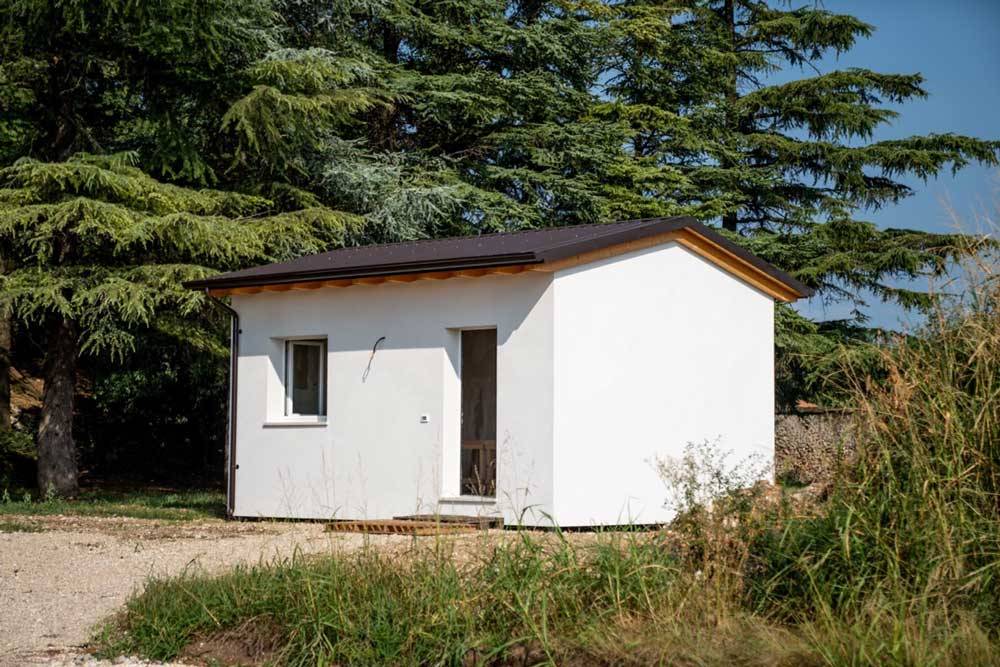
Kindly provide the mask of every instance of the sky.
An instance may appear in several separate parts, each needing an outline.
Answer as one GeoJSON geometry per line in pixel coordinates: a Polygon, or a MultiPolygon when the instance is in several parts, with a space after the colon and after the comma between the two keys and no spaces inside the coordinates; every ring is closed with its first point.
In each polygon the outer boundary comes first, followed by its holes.
{"type": "MultiPolygon", "coordinates": [[[[874,140],[894,139],[923,134],[951,132],[985,139],[1000,139],[1000,0],[824,0],[819,4],[828,11],[853,15],[877,28],[871,38],[859,42],[852,50],[837,57],[828,57],[820,66],[821,72],[850,67],[862,67],[886,73],[921,73],[930,97],[891,107],[901,114],[894,122],[878,131],[874,140]]],[[[972,165],[952,177],[950,170],[925,183],[918,179],[903,179],[916,193],[902,202],[864,216],[881,227],[907,228],[945,232],[957,231],[953,216],[947,211],[947,202],[970,231],[984,231],[973,223],[977,216],[992,212],[994,221],[1000,201],[1000,169],[972,165]]],[[[911,328],[919,319],[892,305],[872,301],[868,310],[872,325],[898,329],[911,328]]],[[[833,319],[846,316],[850,308],[845,305],[823,305],[817,298],[801,304],[800,311],[814,319],[833,319]]],[[[793,0],[792,7],[808,3],[793,0]]],[[[926,280],[916,284],[926,288],[926,280]]]]}

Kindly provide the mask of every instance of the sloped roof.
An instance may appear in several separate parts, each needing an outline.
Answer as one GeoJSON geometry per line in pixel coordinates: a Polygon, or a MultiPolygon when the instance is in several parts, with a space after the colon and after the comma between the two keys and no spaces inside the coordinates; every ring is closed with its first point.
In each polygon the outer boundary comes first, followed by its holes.
{"type": "Polygon", "coordinates": [[[533,267],[544,270],[544,266],[606,249],[683,231],[694,235],[782,285],[796,298],[808,296],[813,292],[810,288],[690,217],[671,217],[539,229],[514,232],[344,248],[283,262],[236,271],[185,283],[191,289],[225,290],[308,282],[368,278],[406,274],[515,267],[533,267]]]}

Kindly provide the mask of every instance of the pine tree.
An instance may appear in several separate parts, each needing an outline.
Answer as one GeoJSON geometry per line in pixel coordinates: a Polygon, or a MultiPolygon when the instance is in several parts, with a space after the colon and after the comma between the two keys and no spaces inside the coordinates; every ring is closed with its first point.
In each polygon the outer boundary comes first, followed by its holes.
{"type": "Polygon", "coordinates": [[[586,2],[403,1],[330,3],[291,0],[280,5],[279,13],[286,21],[285,43],[293,47],[274,53],[253,70],[257,89],[230,109],[227,122],[240,133],[240,163],[250,166],[264,160],[298,192],[309,191],[331,205],[366,214],[370,241],[413,238],[701,211],[703,207],[678,205],[672,192],[687,187],[679,170],[635,159],[622,149],[633,129],[622,119],[596,113],[602,103],[597,90],[607,41],[601,4],[586,2]]]}
{"type": "Polygon", "coordinates": [[[337,4],[290,0],[279,7],[287,27],[285,42],[295,46],[256,69],[259,89],[229,112],[232,126],[261,127],[274,146],[261,146],[250,131],[241,138],[250,161],[269,160],[282,146],[294,153],[295,170],[276,162],[274,172],[309,175],[295,184],[340,207],[364,212],[375,223],[368,228],[378,240],[686,213],[718,221],[740,241],[817,288],[824,298],[855,300],[865,289],[908,306],[926,304],[925,294],[888,287],[886,277],[909,277],[946,267],[955,238],[878,229],[863,220],[864,212],[897,201],[911,193],[902,177],[928,178],[972,162],[997,163],[1000,144],[947,134],[871,143],[876,128],[896,117],[883,103],[901,103],[924,95],[919,75],[893,75],[861,70],[835,72],[771,86],[766,77],[787,67],[811,67],[827,53],[845,51],[873,29],[854,18],[816,9],[776,9],[759,0],[630,0],[626,2],[356,1],[337,4]]]}
{"type": "MultiPolygon", "coordinates": [[[[607,91],[617,102],[617,113],[630,118],[638,133],[629,148],[637,158],[655,161],[683,172],[692,186],[685,194],[713,209],[726,234],[813,287],[827,301],[847,301],[855,306],[852,321],[812,325],[790,311],[781,313],[778,333],[787,355],[825,355],[831,342],[866,338],[865,294],[909,308],[927,307],[931,299],[927,293],[891,286],[889,279],[910,279],[943,271],[969,243],[955,236],[894,229],[882,230],[864,219],[865,213],[899,201],[912,193],[902,179],[915,176],[926,181],[948,169],[955,171],[973,162],[996,166],[1000,160],[1000,143],[945,133],[873,142],[877,129],[898,116],[886,106],[927,96],[920,74],[886,74],[860,68],[819,73],[818,62],[828,54],[845,52],[874,28],[853,17],[815,7],[781,8],[762,0],[636,0],[619,4],[612,28],[615,38],[607,91]],[[771,75],[792,68],[811,70],[816,74],[784,83],[769,83],[771,75]]],[[[817,378],[816,368],[801,373],[817,378]]],[[[810,384],[801,374],[795,382],[810,384]]]]}
{"type": "MultiPolygon", "coordinates": [[[[43,369],[46,385],[38,443],[40,487],[70,494],[76,485],[72,433],[73,378],[79,353],[110,359],[128,352],[143,328],[173,319],[173,331],[190,331],[202,324],[200,297],[184,293],[178,281],[213,269],[230,268],[340,245],[348,228],[356,228],[357,219],[319,205],[171,186],[154,180],[149,174],[188,184],[238,186],[227,174],[236,144],[234,134],[223,131],[224,115],[251,88],[250,68],[278,46],[279,28],[269,0],[206,3],[189,0],[162,2],[0,0],[0,106],[0,161],[3,192],[0,198],[0,263],[4,268],[0,334],[15,324],[49,332],[43,369]],[[128,159],[108,157],[127,150],[128,159]]],[[[0,371],[6,379],[10,350],[9,336],[0,335],[0,371]]]]}
{"type": "Polygon", "coordinates": [[[38,439],[39,489],[65,495],[76,493],[77,473],[72,428],[76,366],[79,354],[120,357],[134,348],[138,332],[157,324],[160,318],[192,317],[204,307],[204,296],[185,289],[181,283],[209,275],[213,270],[287,258],[341,244],[358,219],[321,207],[278,213],[270,200],[228,192],[190,189],[158,182],[132,165],[135,155],[93,156],[83,154],[52,164],[26,158],[0,171],[0,239],[16,266],[0,280],[0,307],[13,313],[18,322],[46,331],[47,343],[43,374],[45,391],[38,439]]]}
{"type": "Polygon", "coordinates": [[[208,185],[221,177],[217,155],[227,151],[227,137],[219,133],[219,119],[247,85],[241,73],[276,44],[277,29],[269,0],[248,0],[240,3],[179,0],[150,3],[115,0],[70,0],[54,3],[43,0],[0,0],[0,88],[4,114],[0,127],[0,159],[7,163],[26,155],[45,161],[61,161],[78,152],[109,153],[125,149],[137,151],[148,171],[170,178],[208,185]]]}
{"type": "Polygon", "coordinates": [[[909,306],[921,303],[922,295],[886,286],[886,277],[915,277],[923,271],[942,269],[955,239],[945,236],[898,230],[881,231],[858,216],[909,196],[912,191],[900,178],[911,175],[926,180],[949,168],[957,171],[971,162],[1000,163],[1000,142],[946,134],[871,142],[875,131],[898,115],[883,103],[897,104],[926,96],[920,74],[885,74],[863,69],[834,71],[779,84],[769,84],[766,77],[787,68],[813,68],[826,54],[845,52],[874,29],[855,18],[816,8],[778,9],[760,0],[694,0],[679,3],[631,2],[622,7],[617,53],[625,54],[614,70],[609,92],[634,114],[653,119],[632,146],[635,155],[652,156],[689,174],[698,196],[728,202],[720,216],[723,228],[739,237],[754,250],[794,273],[829,298],[854,300],[860,307],[859,290],[909,306]]]}

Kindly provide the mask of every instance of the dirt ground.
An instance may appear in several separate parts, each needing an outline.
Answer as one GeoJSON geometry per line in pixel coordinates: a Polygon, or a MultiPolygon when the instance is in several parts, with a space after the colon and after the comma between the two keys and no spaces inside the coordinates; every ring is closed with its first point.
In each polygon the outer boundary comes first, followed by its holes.
{"type": "MultiPolygon", "coordinates": [[[[30,664],[67,665],[103,665],[87,655],[83,647],[93,631],[94,626],[120,608],[130,594],[151,577],[176,574],[185,570],[218,571],[240,563],[255,563],[289,556],[295,552],[310,554],[355,549],[367,542],[391,546],[408,544],[413,538],[402,536],[367,536],[324,532],[321,523],[203,521],[186,523],[133,519],[48,516],[18,517],[17,521],[39,532],[0,532],[0,667],[30,664]]],[[[113,664],[148,664],[118,659],[113,664]]]]}

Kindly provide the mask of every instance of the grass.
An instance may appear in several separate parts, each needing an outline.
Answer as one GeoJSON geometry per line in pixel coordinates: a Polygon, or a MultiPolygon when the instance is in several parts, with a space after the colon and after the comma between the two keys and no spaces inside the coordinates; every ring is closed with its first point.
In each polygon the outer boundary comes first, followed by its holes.
{"type": "Polygon", "coordinates": [[[980,279],[960,303],[938,309],[919,336],[901,338],[880,351],[886,380],[877,384],[848,370],[844,375],[855,395],[860,435],[857,459],[820,516],[782,522],[780,530],[767,532],[754,546],[763,575],[752,582],[754,600],[760,609],[796,620],[809,616],[841,617],[877,605],[881,622],[891,617],[899,632],[908,617],[929,618],[939,614],[948,623],[975,617],[994,637],[1000,629],[1000,330],[1000,275],[991,267],[978,267],[980,279]]]}
{"type": "Polygon", "coordinates": [[[455,556],[445,540],[403,555],[388,555],[373,547],[348,556],[313,559],[293,558],[265,565],[239,568],[220,577],[192,576],[153,581],[97,639],[104,655],[138,654],[161,661],[184,655],[185,647],[199,640],[217,643],[223,638],[239,637],[247,648],[241,654],[246,662],[288,665],[504,665],[508,664],[669,665],[986,665],[997,663],[996,643],[973,616],[949,620],[928,613],[911,616],[900,628],[891,608],[787,623],[753,611],[726,578],[711,580],[690,569],[664,536],[629,533],[605,534],[586,545],[525,533],[504,544],[484,542],[471,548],[471,560],[455,556]]]}
{"type": "Polygon", "coordinates": [[[944,305],[919,336],[901,337],[880,350],[885,380],[876,383],[845,368],[844,379],[853,392],[859,430],[856,458],[845,464],[829,500],[806,511],[784,502],[787,492],[730,491],[706,506],[692,487],[678,497],[700,499],[685,506],[669,533],[601,533],[590,539],[516,532],[502,540],[484,540],[457,554],[447,540],[417,544],[406,554],[385,554],[372,547],[350,555],[291,559],[239,569],[219,576],[186,576],[150,582],[102,632],[97,643],[106,655],[134,654],[169,660],[195,641],[241,643],[248,661],[295,665],[517,665],[538,663],[584,665],[842,665],[951,666],[1000,664],[1000,281],[990,269],[974,290],[949,308],[944,305]]]}
{"type": "Polygon", "coordinates": [[[107,628],[101,640],[105,654],[140,652],[151,659],[168,659],[181,654],[188,643],[236,631],[256,645],[273,646],[275,652],[258,656],[282,665],[333,664],[366,665],[485,665],[533,657],[535,661],[564,664],[700,664],[710,649],[712,660],[722,664],[742,659],[749,649],[761,653],[755,664],[801,664],[805,644],[785,630],[753,619],[750,614],[717,608],[661,536],[635,533],[606,534],[583,546],[560,538],[521,533],[506,541],[485,541],[472,547],[467,559],[452,553],[450,541],[442,540],[404,555],[388,555],[372,547],[347,557],[285,560],[266,566],[242,568],[220,577],[189,576],[150,583],[142,595],[132,600],[119,624],[107,628]]]}
{"type": "Polygon", "coordinates": [[[42,532],[42,528],[32,523],[21,521],[0,519],[0,533],[31,532],[42,532]]]}
{"type": "Polygon", "coordinates": [[[12,516],[37,515],[55,515],[133,518],[184,521],[224,517],[224,493],[212,490],[140,489],[123,488],[119,489],[84,489],[75,499],[45,498],[33,497],[30,492],[5,490],[0,496],[0,519],[12,516]]]}

